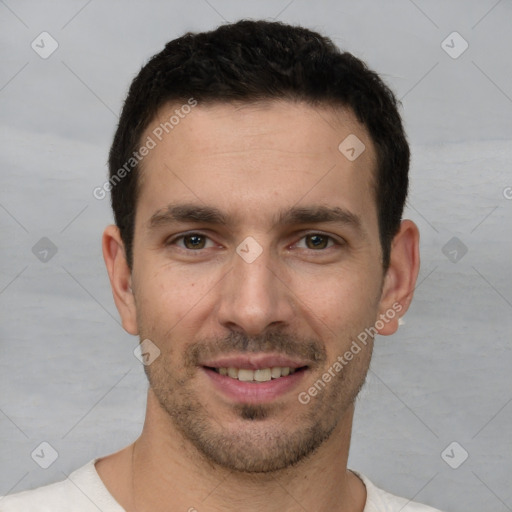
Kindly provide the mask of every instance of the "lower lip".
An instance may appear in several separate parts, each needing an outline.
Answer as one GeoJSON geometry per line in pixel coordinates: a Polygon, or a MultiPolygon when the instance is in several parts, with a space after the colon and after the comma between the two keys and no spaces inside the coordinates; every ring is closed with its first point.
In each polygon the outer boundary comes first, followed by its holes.
{"type": "Polygon", "coordinates": [[[306,368],[295,372],[292,374],[274,379],[264,382],[246,382],[235,379],[228,376],[224,376],[209,368],[202,367],[203,372],[208,376],[215,387],[217,389],[234,401],[252,404],[270,402],[274,400],[297,387],[308,370],[306,368]]]}

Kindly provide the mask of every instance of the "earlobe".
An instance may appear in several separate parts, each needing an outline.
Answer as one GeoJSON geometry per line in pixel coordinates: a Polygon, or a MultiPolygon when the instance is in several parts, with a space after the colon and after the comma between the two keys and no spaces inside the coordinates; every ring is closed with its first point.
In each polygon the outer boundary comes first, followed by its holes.
{"type": "Polygon", "coordinates": [[[103,254],[110,282],[115,303],[121,318],[123,327],[129,334],[138,335],[138,330],[136,318],[136,309],[132,287],[132,278],[131,271],[126,260],[124,245],[120,235],[119,228],[114,225],[109,225],[105,230],[103,234],[102,243],[103,254]]]}
{"type": "Polygon", "coordinates": [[[394,238],[391,246],[390,263],[385,276],[378,315],[386,320],[377,325],[384,323],[383,327],[377,329],[380,335],[391,335],[398,329],[400,318],[405,314],[409,307],[413,297],[420,265],[419,248],[419,232],[417,226],[411,220],[405,220],[401,222],[400,230],[394,238]]]}

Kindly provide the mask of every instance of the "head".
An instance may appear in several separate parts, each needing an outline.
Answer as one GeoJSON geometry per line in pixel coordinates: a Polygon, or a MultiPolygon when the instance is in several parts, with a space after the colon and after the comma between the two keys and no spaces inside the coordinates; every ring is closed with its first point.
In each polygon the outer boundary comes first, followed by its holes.
{"type": "Polygon", "coordinates": [[[377,208],[383,267],[387,268],[392,239],[398,231],[408,190],[409,149],[394,95],[377,74],[350,53],[341,51],[327,38],[310,30],[276,22],[254,21],[242,21],[205,33],[189,33],[171,41],[145,65],[133,81],[129,90],[110,152],[109,165],[112,188],[111,197],[115,221],[121,232],[129,265],[133,265],[133,236],[137,201],[141,183],[139,158],[134,156],[144,144],[143,133],[162,107],[174,103],[179,111],[153,138],[158,142],[158,135],[167,135],[188,105],[236,102],[250,103],[265,100],[286,100],[331,108],[342,107],[350,110],[368,132],[374,146],[377,160],[373,175],[373,193],[377,208]],[[125,168],[124,176],[118,180],[119,170],[125,168]]]}
{"type": "MultiPolygon", "coordinates": [[[[116,303],[126,330],[157,347],[161,355],[144,367],[160,413],[209,460],[237,471],[272,472],[297,463],[313,454],[349,416],[369,366],[375,333],[392,334],[409,305],[418,271],[418,233],[413,223],[401,219],[408,186],[409,151],[394,95],[375,73],[351,54],[340,52],[329,39],[309,30],[279,23],[243,21],[206,33],[188,34],[172,41],[143,67],[130,87],[110,153],[111,196],[116,224],[104,232],[103,248],[116,303]],[[219,367],[263,368],[267,366],[297,368],[293,375],[279,377],[266,384],[245,384],[269,389],[266,398],[234,392],[219,367]]],[[[268,378],[266,370],[248,377],[268,378]]]]}

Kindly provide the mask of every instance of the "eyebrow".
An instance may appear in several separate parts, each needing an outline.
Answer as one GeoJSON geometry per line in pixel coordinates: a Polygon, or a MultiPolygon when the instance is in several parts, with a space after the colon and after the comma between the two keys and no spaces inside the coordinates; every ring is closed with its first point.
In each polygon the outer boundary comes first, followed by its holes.
{"type": "MultiPolygon", "coordinates": [[[[359,216],[343,208],[320,205],[302,207],[294,207],[280,211],[274,219],[274,225],[291,225],[302,224],[335,223],[349,226],[363,234],[362,223],[359,216]]],[[[166,207],[154,213],[148,221],[148,228],[152,230],[167,224],[178,223],[197,223],[215,225],[229,225],[232,217],[224,213],[216,207],[190,203],[182,203],[178,204],[170,204],[166,207]]]]}

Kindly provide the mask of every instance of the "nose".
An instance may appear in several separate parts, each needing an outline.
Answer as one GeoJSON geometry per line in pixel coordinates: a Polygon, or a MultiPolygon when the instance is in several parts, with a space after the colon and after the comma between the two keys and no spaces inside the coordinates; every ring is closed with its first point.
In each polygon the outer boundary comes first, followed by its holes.
{"type": "Polygon", "coordinates": [[[285,327],[290,325],[294,316],[293,295],[287,283],[285,272],[279,270],[279,263],[269,253],[269,249],[264,249],[255,260],[245,259],[236,252],[233,257],[233,266],[231,270],[221,282],[219,302],[217,310],[218,320],[225,328],[232,330],[242,330],[248,335],[256,336],[262,334],[271,326],[285,327]]]}

